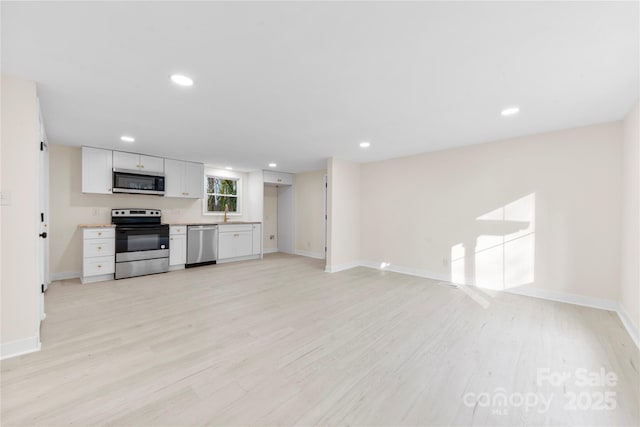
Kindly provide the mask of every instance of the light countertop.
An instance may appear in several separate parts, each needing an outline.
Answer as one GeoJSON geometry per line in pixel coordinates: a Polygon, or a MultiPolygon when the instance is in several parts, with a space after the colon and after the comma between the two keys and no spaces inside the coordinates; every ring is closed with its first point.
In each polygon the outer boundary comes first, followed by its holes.
{"type": "MultiPolygon", "coordinates": [[[[178,226],[201,225],[231,225],[254,224],[262,224],[258,221],[230,221],[226,222],[176,222],[162,223],[172,226],[178,226]]],[[[117,226],[114,224],[79,224],[78,227],[81,228],[112,228],[117,226]]]]}
{"type": "Polygon", "coordinates": [[[258,221],[231,221],[225,222],[219,221],[217,222],[169,222],[168,224],[171,226],[178,226],[201,225],[233,225],[254,224],[262,224],[258,221]]]}

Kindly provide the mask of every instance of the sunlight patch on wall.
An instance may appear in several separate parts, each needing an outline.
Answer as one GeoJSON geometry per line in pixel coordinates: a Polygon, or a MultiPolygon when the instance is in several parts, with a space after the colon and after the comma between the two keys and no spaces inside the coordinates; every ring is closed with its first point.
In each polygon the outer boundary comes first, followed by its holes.
{"type": "Polygon", "coordinates": [[[463,244],[458,244],[451,247],[451,282],[458,284],[465,284],[465,249],[463,244]]]}
{"type": "Polygon", "coordinates": [[[535,192],[478,217],[473,231],[467,240],[451,247],[451,280],[455,283],[466,283],[489,289],[500,290],[531,283],[534,279],[535,255],[535,192]]]}

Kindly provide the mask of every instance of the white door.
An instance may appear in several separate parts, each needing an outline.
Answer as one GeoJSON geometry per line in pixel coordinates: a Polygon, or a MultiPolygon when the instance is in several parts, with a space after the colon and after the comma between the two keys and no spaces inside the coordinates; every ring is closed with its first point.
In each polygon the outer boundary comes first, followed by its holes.
{"type": "Polygon", "coordinates": [[[40,121],[40,145],[38,177],[38,200],[39,210],[38,217],[40,237],[38,240],[38,270],[39,283],[35,284],[38,288],[39,310],[40,321],[46,317],[44,306],[44,294],[50,282],[49,273],[49,243],[50,239],[49,220],[49,153],[44,128],[40,121]]]}
{"type": "Polygon", "coordinates": [[[328,211],[328,178],[326,174],[324,177],[324,235],[323,233],[324,241],[324,256],[326,260],[327,254],[327,233],[328,211]]]}
{"type": "Polygon", "coordinates": [[[282,185],[278,187],[278,194],[277,198],[278,208],[277,219],[278,223],[277,227],[278,233],[278,252],[293,253],[295,252],[294,242],[295,218],[294,193],[294,187],[291,185],[282,185]]]}

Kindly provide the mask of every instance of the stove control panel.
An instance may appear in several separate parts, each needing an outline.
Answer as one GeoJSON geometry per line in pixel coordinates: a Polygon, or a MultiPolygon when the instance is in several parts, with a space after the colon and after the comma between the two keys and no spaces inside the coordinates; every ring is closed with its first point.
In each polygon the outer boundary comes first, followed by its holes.
{"type": "Polygon", "coordinates": [[[112,217],[161,217],[161,210],[145,209],[112,209],[112,217]]]}

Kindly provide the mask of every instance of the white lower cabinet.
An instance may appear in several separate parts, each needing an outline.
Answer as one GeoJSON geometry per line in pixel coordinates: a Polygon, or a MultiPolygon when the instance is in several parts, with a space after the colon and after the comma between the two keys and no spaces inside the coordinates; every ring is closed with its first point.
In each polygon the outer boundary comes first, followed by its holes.
{"type": "Polygon", "coordinates": [[[83,284],[114,279],[115,268],[115,228],[89,228],[83,229],[83,264],[81,281],[83,284]]]}
{"type": "Polygon", "coordinates": [[[171,270],[183,268],[185,267],[187,254],[186,233],[186,226],[170,226],[169,260],[169,265],[171,270]]]}
{"type": "Polygon", "coordinates": [[[257,253],[254,247],[256,239],[256,233],[261,243],[261,228],[260,224],[221,224],[218,228],[218,261],[222,261],[240,258],[256,258],[260,256],[261,252],[261,245],[257,253]]]}

